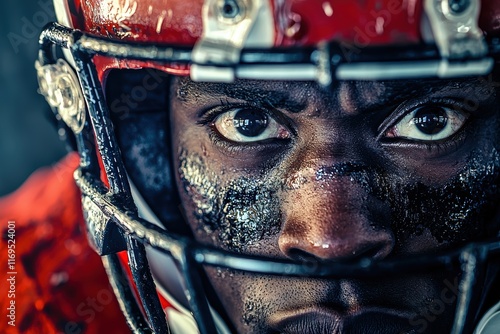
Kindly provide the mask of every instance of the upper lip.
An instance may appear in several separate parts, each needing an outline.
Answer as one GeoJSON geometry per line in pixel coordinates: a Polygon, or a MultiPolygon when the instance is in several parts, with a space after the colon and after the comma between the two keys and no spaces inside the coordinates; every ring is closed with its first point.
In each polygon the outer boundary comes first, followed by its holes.
{"type": "Polygon", "coordinates": [[[270,317],[269,322],[271,333],[285,333],[318,334],[323,333],[340,334],[345,332],[343,331],[351,332],[351,330],[345,329],[354,326],[359,329],[355,333],[364,332],[359,330],[363,328],[367,325],[370,317],[374,317],[381,318],[377,323],[390,326],[391,329],[380,328],[381,333],[392,333],[399,332],[394,328],[403,328],[409,324],[408,321],[413,315],[413,313],[384,308],[376,307],[362,308],[357,311],[345,313],[341,313],[329,308],[315,306],[295,309],[290,311],[278,311],[270,317]]]}
{"type": "Polygon", "coordinates": [[[321,308],[304,308],[291,311],[279,312],[273,315],[270,320],[270,326],[273,332],[275,331],[281,333],[339,333],[342,326],[342,315],[339,313],[329,309],[321,308]]]}

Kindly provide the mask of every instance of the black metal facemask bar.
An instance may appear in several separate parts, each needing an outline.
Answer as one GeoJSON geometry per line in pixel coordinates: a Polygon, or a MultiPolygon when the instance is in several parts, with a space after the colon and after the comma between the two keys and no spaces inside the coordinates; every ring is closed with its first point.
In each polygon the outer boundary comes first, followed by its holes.
{"type": "MultiPolygon", "coordinates": [[[[103,164],[109,184],[109,190],[106,195],[114,202],[130,212],[137,212],[132,199],[124,165],[121,158],[116,139],[113,132],[113,127],[110,120],[101,85],[97,79],[97,73],[88,54],[83,53],[79,50],[72,50],[82,86],[90,89],[84,92],[86,98],[88,111],[92,122],[103,164]]],[[[156,288],[149,268],[144,245],[129,235],[125,235],[116,230],[110,233],[121,234],[121,238],[114,238],[113,242],[117,242],[119,246],[122,239],[126,244],[126,249],[128,253],[129,265],[138,293],[151,328],[156,333],[168,333],[169,331],[161,305],[156,292],[156,288]]],[[[108,244],[111,248],[111,243],[103,240],[103,244],[108,244]]],[[[108,223],[102,222],[105,230],[108,223]]],[[[112,223],[108,229],[113,229],[112,223]]],[[[95,231],[90,231],[93,237],[95,231]]]]}
{"type": "Polygon", "coordinates": [[[107,220],[123,229],[124,233],[173,257],[179,264],[185,277],[190,306],[199,327],[201,333],[215,333],[215,329],[199,274],[203,266],[219,267],[259,274],[292,277],[325,278],[334,279],[357,279],[379,277],[396,274],[400,275],[419,274],[436,271],[448,271],[459,268],[460,280],[455,319],[451,333],[455,334],[472,333],[475,313],[468,310],[475,310],[479,301],[473,299],[473,295],[480,291],[482,278],[486,269],[486,260],[500,256],[500,240],[482,243],[470,244],[463,248],[450,250],[436,254],[425,254],[399,259],[375,261],[371,259],[363,259],[354,263],[332,262],[314,262],[304,263],[288,260],[238,254],[200,244],[187,237],[171,234],[159,227],[138,217],[123,212],[106,198],[106,194],[98,192],[100,181],[84,175],[81,170],[77,170],[74,176],[85,197],[96,205],[96,209],[106,213],[107,220]]]}
{"type": "MultiPolygon", "coordinates": [[[[168,326],[158,298],[145,253],[145,244],[171,255],[179,264],[186,277],[187,293],[190,306],[201,333],[215,333],[216,329],[203,289],[199,273],[207,265],[268,275],[327,278],[358,278],[375,277],[390,273],[407,274],[439,269],[448,270],[459,263],[462,276],[453,333],[458,334],[471,327],[472,320],[467,312],[476,281],[480,278],[485,266],[486,255],[500,254],[500,241],[484,244],[478,244],[440,254],[416,256],[402,260],[383,261],[377,262],[366,258],[356,263],[299,263],[293,261],[237,254],[201,245],[186,237],[174,235],[138,217],[131,196],[125,170],[111,124],[101,85],[91,58],[97,54],[111,57],[163,62],[189,63],[190,49],[163,46],[128,44],[95,37],[51,23],[42,33],[40,43],[41,47],[39,60],[42,65],[55,62],[52,50],[54,44],[71,49],[78,69],[81,86],[87,88],[84,92],[92,125],[87,121],[82,132],[76,134],[81,166],[75,173],[75,179],[82,192],[84,212],[91,242],[98,253],[105,256],[103,260],[123,311],[131,328],[140,333],[151,332],[168,333],[168,326]],[[148,320],[144,321],[140,306],[129,298],[134,295],[129,284],[124,283],[128,280],[115,253],[127,249],[135,283],[148,320]],[[109,189],[104,186],[100,178],[93,134],[94,132],[109,184],[109,189]]],[[[321,54],[332,60],[331,52],[311,48],[276,51],[267,50],[253,51],[244,51],[241,56],[242,61],[251,64],[312,64],[321,68],[321,54]]],[[[430,49],[413,53],[414,59],[434,59],[437,54],[430,49]]],[[[360,61],[364,57],[370,57],[368,52],[358,56],[360,61]]],[[[329,45],[323,49],[330,50],[335,47],[329,45]]]]}
{"type": "MultiPolygon", "coordinates": [[[[195,64],[209,67],[234,68],[235,78],[270,80],[309,80],[316,81],[327,88],[337,80],[385,80],[442,77],[478,76],[489,74],[493,65],[493,59],[500,58],[500,39],[493,39],[488,42],[488,54],[480,58],[442,59],[436,44],[425,44],[409,46],[352,47],[335,42],[323,43],[315,47],[256,49],[242,49],[239,64],[195,64]],[[443,65],[451,69],[443,70],[443,65]]],[[[62,26],[56,23],[50,23],[43,31],[40,38],[41,48],[45,52],[54,44],[91,56],[100,55],[121,59],[192,65],[192,47],[173,45],[162,45],[147,43],[133,43],[96,36],[62,26]]]]}
{"type": "MultiPolygon", "coordinates": [[[[100,248],[110,255],[103,259],[105,267],[112,277],[112,283],[119,300],[123,301],[120,305],[131,328],[139,332],[169,333],[169,329],[160,303],[146,257],[145,247],[130,235],[125,235],[113,225],[98,219],[106,217],[93,210],[84,211],[86,221],[94,221],[96,213],[99,217],[94,225],[88,225],[90,239],[94,242],[96,249],[100,248]],[[119,260],[114,253],[127,249],[132,275],[149,323],[142,320],[141,308],[129,298],[134,295],[130,285],[122,283],[127,279],[124,272],[120,267],[119,260]]],[[[95,150],[95,142],[90,134],[95,133],[99,150],[109,184],[109,191],[101,184],[100,189],[105,191],[106,195],[112,202],[130,212],[137,212],[133,202],[124,166],[122,162],[110,118],[106,111],[104,95],[95,68],[92,63],[92,56],[78,48],[71,48],[79,76],[80,85],[87,88],[84,92],[88,113],[94,131],[91,131],[91,125],[86,121],[82,132],[75,134],[82,167],[85,172],[95,177],[99,175],[99,167],[95,150]]],[[[71,41],[82,34],[73,30],[69,35],[68,29],[54,29],[49,39],[43,32],[40,41],[41,47],[39,61],[42,66],[48,64],[56,63],[51,49],[54,42],[63,47],[70,47],[71,41]]]]}
{"type": "MultiPolygon", "coordinates": [[[[406,274],[422,273],[422,271],[449,270],[459,266],[462,273],[470,275],[486,261],[487,257],[495,257],[500,255],[500,238],[484,242],[473,243],[461,248],[417,255],[397,259],[385,260],[375,260],[368,258],[361,259],[354,262],[324,261],[299,262],[293,260],[241,254],[198,243],[189,237],[171,233],[156,225],[129,212],[124,212],[107,198],[105,193],[99,192],[100,179],[93,179],[89,174],[85,175],[81,169],[76,169],[74,177],[84,196],[94,204],[97,209],[106,214],[106,219],[120,227],[125,234],[129,234],[134,238],[162,252],[171,256],[180,263],[189,262],[193,265],[205,265],[261,274],[296,277],[323,278],[348,278],[357,279],[367,277],[380,277],[391,273],[406,274]],[[185,254],[189,254],[189,261],[184,261],[185,254]]],[[[473,285],[474,277],[462,277],[464,285],[473,285]]],[[[176,221],[166,223],[186,223],[176,221]]]]}

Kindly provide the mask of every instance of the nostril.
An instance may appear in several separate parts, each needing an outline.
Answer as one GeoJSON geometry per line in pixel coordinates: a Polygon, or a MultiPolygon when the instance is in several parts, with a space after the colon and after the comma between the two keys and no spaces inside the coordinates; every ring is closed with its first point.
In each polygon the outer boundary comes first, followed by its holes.
{"type": "Polygon", "coordinates": [[[392,250],[392,244],[388,243],[376,243],[374,244],[370,244],[365,247],[353,252],[352,258],[354,259],[369,258],[379,260],[377,259],[382,259],[389,255],[392,250]]]}
{"type": "Polygon", "coordinates": [[[294,260],[301,262],[315,262],[320,260],[321,259],[314,255],[300,249],[296,248],[292,248],[288,250],[287,255],[289,257],[294,260]]]}
{"type": "Polygon", "coordinates": [[[359,251],[355,251],[354,250],[352,259],[371,258],[376,259],[380,257],[381,249],[381,247],[375,247],[377,246],[373,247],[368,247],[363,250],[359,251]]]}
{"type": "Polygon", "coordinates": [[[366,244],[350,245],[352,247],[333,245],[323,253],[319,253],[317,250],[309,252],[297,247],[292,247],[286,250],[286,255],[292,259],[301,262],[315,262],[328,260],[343,261],[357,261],[366,258],[374,259],[376,260],[385,258],[392,250],[392,246],[388,243],[370,243],[366,244]]]}
{"type": "Polygon", "coordinates": [[[375,260],[380,260],[390,255],[394,248],[395,240],[394,235],[391,230],[381,229],[374,230],[365,227],[370,223],[363,217],[357,219],[351,224],[341,223],[347,219],[331,221],[330,219],[323,221],[316,221],[314,224],[297,220],[288,220],[278,238],[278,246],[282,254],[291,259],[302,262],[334,261],[351,262],[355,262],[365,258],[369,258],[375,260]]]}

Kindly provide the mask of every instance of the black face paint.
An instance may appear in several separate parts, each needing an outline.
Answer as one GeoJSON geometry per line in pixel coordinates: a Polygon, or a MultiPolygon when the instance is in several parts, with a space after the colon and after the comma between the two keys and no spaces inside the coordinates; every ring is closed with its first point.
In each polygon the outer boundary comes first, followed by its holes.
{"type": "MultiPolygon", "coordinates": [[[[241,170],[245,163],[241,157],[255,158],[247,152],[235,160],[217,151],[209,152],[218,158],[212,161],[205,157],[206,150],[197,155],[190,145],[178,153],[179,191],[184,194],[185,207],[194,212],[190,226],[199,232],[198,237],[211,238],[214,245],[242,252],[253,250],[260,240],[280,232],[281,211],[291,203],[287,199],[288,192],[295,191],[300,195],[302,185],[309,182],[318,183],[306,190],[326,191],[323,196],[344,194],[336,191],[336,179],[341,180],[337,185],[349,188],[349,181],[357,189],[345,193],[362,203],[358,207],[374,227],[382,223],[391,228],[396,236],[398,246],[422,241],[430,252],[436,241],[450,244],[485,236],[487,224],[491,219],[499,199],[500,156],[490,143],[498,143],[497,127],[488,122],[487,128],[494,130],[494,136],[485,136],[485,128],[477,126],[479,135],[468,139],[462,151],[428,156],[419,151],[391,152],[380,149],[380,159],[370,159],[370,163],[337,163],[314,166],[323,157],[320,151],[305,157],[315,158],[309,165],[315,172],[311,179],[309,172],[295,174],[295,179],[286,175],[291,172],[286,166],[300,166],[300,161],[286,161],[302,155],[287,155],[295,147],[283,152],[283,160],[270,162],[271,172],[257,171],[255,167],[262,165],[261,161],[249,160],[248,165],[253,167],[252,173],[237,172],[232,168],[241,170]],[[424,171],[441,172],[442,165],[454,172],[438,182],[428,181],[424,171]],[[413,172],[405,161],[413,159],[412,155],[426,157],[427,166],[418,165],[413,172]],[[389,161],[397,155],[399,167],[389,161]],[[270,210],[269,215],[259,212],[263,207],[270,210]],[[417,240],[407,240],[415,235],[424,237],[417,240]]],[[[239,331],[259,333],[270,331],[266,320],[277,311],[312,305],[332,307],[356,305],[361,308],[368,306],[385,306],[399,310],[428,310],[444,287],[441,280],[454,274],[444,273],[389,277],[379,281],[340,280],[341,286],[337,288],[338,280],[311,280],[242,273],[210,268],[207,272],[229,316],[239,331]]],[[[443,333],[452,320],[450,306],[436,322],[428,323],[429,329],[436,333],[443,333]]],[[[274,237],[262,241],[262,254],[275,254],[274,237]]],[[[359,161],[369,160],[362,150],[349,155],[333,155],[332,159],[360,157],[359,161]]],[[[394,103],[394,93],[379,105],[394,103]]],[[[429,95],[412,91],[406,93],[411,97],[429,95]]],[[[179,132],[179,142],[183,142],[184,127],[179,132]]],[[[380,147],[370,142],[366,145],[375,150],[380,147]]],[[[367,332],[375,327],[363,327],[359,332],[367,332]]],[[[329,212],[320,210],[313,207],[310,212],[329,212]]],[[[386,324],[375,325],[379,328],[387,328],[386,324]]],[[[490,121],[491,115],[480,115],[490,121]]],[[[196,143],[188,138],[187,143],[196,143]]],[[[305,149],[314,149],[314,144],[305,149]]]]}
{"type": "Polygon", "coordinates": [[[280,225],[280,203],[276,195],[276,187],[264,177],[260,178],[240,177],[230,181],[222,187],[219,174],[208,171],[202,158],[196,154],[188,154],[186,150],[181,150],[179,161],[180,165],[179,169],[181,182],[184,190],[192,200],[196,207],[195,215],[198,225],[198,229],[212,235],[225,247],[234,251],[242,251],[248,246],[274,234],[278,233],[280,225]]]}
{"type": "Polygon", "coordinates": [[[448,182],[442,186],[438,187],[427,186],[420,182],[408,184],[397,182],[392,183],[388,182],[386,196],[381,195],[389,201],[393,212],[393,229],[398,232],[398,239],[412,234],[419,235],[426,229],[430,231],[433,237],[439,242],[457,243],[486,236],[486,223],[494,216],[495,206],[498,202],[499,198],[500,154],[493,148],[489,154],[481,154],[482,158],[472,158],[462,170],[448,182]]]}
{"type": "Polygon", "coordinates": [[[383,171],[374,167],[357,164],[346,163],[322,167],[316,172],[316,181],[326,181],[341,177],[349,177],[351,181],[362,187],[367,194],[373,195],[381,201],[389,204],[391,215],[391,227],[400,243],[411,235],[421,235],[425,230],[429,230],[434,238],[439,242],[457,243],[477,238],[486,237],[487,221],[493,217],[495,212],[495,206],[499,199],[500,155],[495,148],[482,158],[474,158],[469,161],[462,171],[445,184],[441,186],[431,186],[418,182],[409,182],[393,175],[388,175],[383,171]]]}
{"type": "MultiPolygon", "coordinates": [[[[413,235],[420,235],[427,229],[438,242],[456,243],[485,236],[487,219],[493,216],[495,204],[499,197],[500,156],[494,148],[491,153],[481,159],[475,158],[470,161],[461,172],[444,185],[437,187],[426,185],[420,182],[409,182],[371,167],[348,163],[319,168],[316,174],[316,181],[327,181],[337,177],[347,177],[390,207],[391,215],[390,219],[392,228],[399,243],[413,235]]],[[[219,242],[230,250],[241,251],[250,245],[279,232],[280,224],[280,202],[277,196],[277,191],[282,185],[262,177],[256,178],[242,177],[232,180],[225,186],[220,187],[220,178],[217,174],[208,172],[204,162],[199,155],[188,155],[184,149],[180,155],[180,176],[184,190],[192,199],[196,207],[195,215],[198,222],[198,228],[212,235],[215,231],[219,242]]]]}

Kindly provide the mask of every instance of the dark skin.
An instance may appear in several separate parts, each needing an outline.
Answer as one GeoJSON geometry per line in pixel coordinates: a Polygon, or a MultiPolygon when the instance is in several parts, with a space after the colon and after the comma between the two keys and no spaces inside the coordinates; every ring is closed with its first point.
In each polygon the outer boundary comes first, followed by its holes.
{"type": "MultiPolygon", "coordinates": [[[[366,257],[381,259],[404,256],[458,246],[468,241],[486,239],[498,226],[495,220],[500,166],[497,101],[495,86],[484,79],[411,82],[341,82],[329,93],[312,83],[294,82],[238,82],[234,84],[194,83],[185,78],[175,78],[171,84],[170,101],[174,174],[182,205],[191,231],[200,242],[238,252],[307,261],[351,261],[366,257]]],[[[451,291],[443,301],[443,290],[457,282],[457,273],[435,273],[370,280],[334,280],[279,278],[207,268],[207,275],[232,324],[240,333],[443,333],[449,331],[454,315],[454,296],[451,291]]],[[[123,154],[129,171],[149,159],[146,151],[132,150],[146,143],[134,139],[123,154]]],[[[137,172],[132,172],[132,177],[144,194],[153,184],[137,172]]],[[[161,200],[148,200],[161,219],[161,200]]],[[[488,277],[488,283],[496,274],[496,268],[488,277]]]]}

